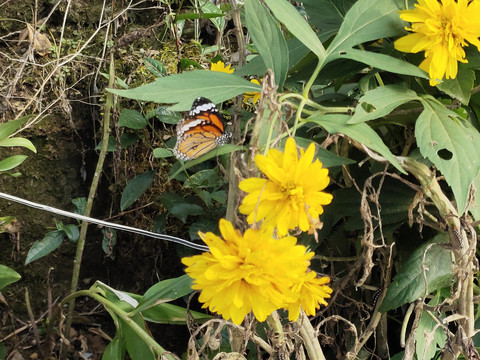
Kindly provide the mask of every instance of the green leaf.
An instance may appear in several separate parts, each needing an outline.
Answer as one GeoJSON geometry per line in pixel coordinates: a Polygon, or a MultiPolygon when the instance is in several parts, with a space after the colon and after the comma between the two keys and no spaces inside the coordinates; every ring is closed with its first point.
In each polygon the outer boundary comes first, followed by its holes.
{"type": "Polygon", "coordinates": [[[155,59],[146,57],[148,58],[143,58],[145,66],[153,75],[154,75],[158,77],[166,76],[167,75],[167,71],[164,66],[161,62],[155,59]]]}
{"type": "Polygon", "coordinates": [[[198,189],[219,187],[225,183],[224,177],[220,172],[218,168],[209,169],[201,170],[191,175],[184,184],[184,188],[194,188],[198,189]]]}
{"type": "Polygon", "coordinates": [[[86,198],[84,197],[79,197],[81,198],[72,199],[71,201],[75,208],[75,213],[82,215],[85,213],[86,203],[86,198]]]}
{"type": "Polygon", "coordinates": [[[329,62],[331,54],[337,54],[339,49],[346,50],[362,43],[387,37],[394,37],[405,33],[404,28],[405,24],[400,18],[398,13],[401,9],[397,6],[396,1],[388,0],[379,0],[375,1],[367,0],[359,0],[348,11],[338,33],[329,46],[327,50],[328,58],[329,62]]]}
{"type": "Polygon", "coordinates": [[[415,126],[415,136],[422,155],[427,158],[441,171],[454,194],[460,216],[464,212],[471,185],[480,171],[480,133],[469,123],[461,120],[458,115],[433,99],[421,99],[425,109],[419,116],[415,126]]]}
{"type": "Polygon", "coordinates": [[[8,147],[17,146],[24,147],[36,153],[36,149],[32,142],[30,140],[23,138],[19,137],[16,137],[12,138],[7,138],[0,140],[0,146],[4,147],[8,147]]]}
{"type": "Polygon", "coordinates": [[[359,99],[353,116],[348,122],[348,124],[355,124],[375,119],[377,119],[389,114],[392,110],[401,105],[410,101],[419,100],[419,98],[415,92],[402,86],[392,85],[375,88],[367,92],[359,99]]]}
{"type": "Polygon", "coordinates": [[[115,229],[107,228],[103,228],[102,231],[103,236],[102,243],[102,249],[107,256],[113,259],[114,258],[113,253],[113,249],[117,242],[117,233],[115,229]]]}
{"type": "Polygon", "coordinates": [[[25,262],[25,266],[31,262],[47,255],[55,250],[60,246],[63,241],[65,232],[61,230],[55,230],[50,232],[45,235],[44,239],[38,241],[33,244],[28,253],[25,262]]]}
{"type": "Polygon", "coordinates": [[[366,123],[354,124],[347,124],[351,116],[338,114],[332,115],[314,114],[307,118],[306,121],[315,123],[321,126],[328,132],[333,134],[338,133],[344,134],[380,154],[385,158],[402,173],[407,174],[400,165],[394,156],[386,146],[378,134],[370,127],[366,123]]]}
{"type": "Polygon", "coordinates": [[[189,215],[194,216],[206,216],[206,212],[204,208],[201,206],[196,204],[188,203],[178,203],[180,204],[176,204],[170,209],[169,214],[175,216],[179,219],[184,223],[186,223],[187,218],[189,215]]]}
{"type": "Polygon", "coordinates": [[[351,49],[343,49],[332,52],[329,56],[329,61],[346,58],[352,60],[363,63],[372,67],[387,71],[393,73],[413,76],[428,79],[429,77],[427,73],[422,70],[417,66],[388,55],[350,48],[351,49]]]}
{"type": "MultiPolygon", "coordinates": [[[[124,149],[131,145],[135,143],[140,139],[138,135],[134,133],[124,133],[120,135],[120,149],[124,149]]],[[[109,136],[109,139],[107,148],[107,152],[112,152],[117,151],[117,141],[115,137],[113,136],[109,136]]],[[[101,141],[95,148],[95,150],[100,150],[103,142],[101,141]]]]}
{"type": "Polygon", "coordinates": [[[122,194],[121,199],[120,207],[122,211],[124,210],[134,203],[150,186],[154,179],[155,175],[155,171],[149,171],[142,174],[138,175],[128,183],[124,190],[122,194]]]}
{"type": "Polygon", "coordinates": [[[8,285],[12,283],[17,282],[21,277],[17,272],[4,265],[0,265],[0,291],[8,285]]]}
{"type": "Polygon", "coordinates": [[[212,318],[212,316],[202,313],[195,311],[189,310],[187,315],[187,309],[179,306],[167,303],[162,303],[154,306],[142,312],[143,317],[148,321],[163,324],[170,324],[187,325],[187,316],[192,316],[196,322],[200,322],[205,321],[212,318]]]}
{"type": "Polygon", "coordinates": [[[77,226],[72,224],[68,224],[66,225],[62,225],[60,229],[58,230],[63,230],[70,241],[75,242],[77,242],[79,237],[79,231],[77,226]]]}
{"type": "Polygon", "coordinates": [[[0,161],[0,172],[11,170],[21,164],[27,157],[26,155],[14,155],[0,161]]]}
{"type": "Polygon", "coordinates": [[[219,32],[221,32],[225,25],[225,18],[221,9],[216,6],[216,5],[209,1],[204,1],[206,2],[202,2],[201,9],[203,16],[207,17],[205,16],[217,15],[215,16],[210,17],[210,21],[212,22],[219,32]]]}
{"type": "Polygon", "coordinates": [[[344,0],[340,1],[324,0],[303,0],[302,2],[308,15],[309,21],[317,30],[319,39],[324,42],[337,33],[338,30],[343,22],[345,15],[350,7],[357,1],[355,0],[344,0]]]}
{"type": "MultiPolygon", "coordinates": [[[[156,358],[153,353],[149,347],[137,333],[131,327],[131,322],[126,323],[121,319],[119,317],[119,322],[123,328],[124,334],[124,338],[126,342],[126,348],[129,355],[132,360],[155,360],[156,358]]],[[[136,314],[136,315],[132,317],[132,322],[134,322],[138,325],[144,330],[148,333],[145,322],[140,314],[136,314]]]]}
{"type": "Polygon", "coordinates": [[[194,166],[204,162],[209,159],[226,154],[230,154],[231,152],[245,149],[241,146],[237,146],[233,144],[227,144],[220,146],[196,159],[190,160],[184,163],[174,174],[170,176],[170,179],[174,179],[177,175],[183,172],[187,169],[194,166]]]}
{"type": "MultiPolygon", "coordinates": [[[[347,165],[354,164],[356,161],[343,157],[339,156],[333,153],[328,150],[318,146],[316,146],[316,153],[315,158],[321,161],[323,167],[327,168],[337,166],[347,165]]],[[[297,145],[306,148],[309,146],[312,141],[308,139],[297,137],[295,137],[295,141],[297,145]]]]}
{"type": "Polygon", "coordinates": [[[162,148],[156,148],[153,150],[153,154],[155,158],[165,158],[172,157],[173,155],[172,151],[168,149],[162,148]]]}
{"type": "Polygon", "coordinates": [[[469,104],[472,90],[474,85],[475,76],[475,72],[473,70],[463,69],[458,71],[456,78],[452,79],[446,79],[441,83],[437,85],[438,90],[439,89],[453,98],[459,100],[462,104],[467,105],[469,104]]]}
{"type": "Polygon", "coordinates": [[[379,311],[384,312],[391,310],[429,294],[450,284],[453,276],[452,263],[452,253],[440,245],[448,243],[449,239],[447,233],[443,233],[438,235],[430,241],[416,249],[409,259],[405,263],[393,280],[388,289],[379,311]]]}
{"type": "MultiPolygon", "coordinates": [[[[415,333],[415,341],[416,345],[415,348],[417,359],[434,359],[437,351],[442,349],[446,343],[447,337],[444,331],[431,316],[430,317],[426,311],[423,311],[415,333]]],[[[430,306],[434,306],[440,304],[439,293],[427,304],[430,306]]]]}
{"type": "Polygon", "coordinates": [[[287,74],[288,66],[288,50],[285,39],[280,29],[275,20],[263,4],[256,0],[245,0],[245,12],[246,24],[253,41],[267,68],[273,70],[275,77],[275,83],[282,89],[287,74]]]}
{"type": "Polygon", "coordinates": [[[7,122],[0,124],[0,140],[6,139],[6,138],[12,134],[22,126],[31,116],[25,116],[15,120],[11,120],[7,122]]]}
{"type": "Polygon", "coordinates": [[[193,280],[186,274],[180,277],[164,280],[159,282],[148,289],[143,296],[138,305],[132,313],[136,313],[141,312],[159,303],[166,303],[174,300],[189,294],[192,292],[192,287],[193,280]]]}
{"type": "Polygon", "coordinates": [[[116,322],[118,325],[117,331],[114,337],[107,347],[106,347],[102,356],[102,360],[122,360],[125,358],[126,350],[126,346],[125,339],[123,335],[123,331],[120,330],[122,326],[120,322],[116,322]]]}
{"type": "Polygon", "coordinates": [[[148,123],[144,116],[140,113],[137,111],[129,109],[123,109],[121,113],[118,121],[118,125],[132,129],[142,129],[146,127],[148,123]]]}
{"type": "Polygon", "coordinates": [[[261,87],[233,74],[229,74],[221,72],[202,70],[196,70],[172,75],[158,79],[152,83],[140,86],[136,88],[127,90],[107,89],[110,92],[123,97],[144,101],[151,101],[159,103],[178,103],[170,108],[170,110],[181,111],[189,110],[194,100],[200,96],[206,97],[215,103],[219,103],[223,101],[234,97],[245,92],[257,92],[261,91],[261,87]]]}
{"type": "Polygon", "coordinates": [[[289,31],[318,57],[322,62],[326,56],[325,50],[322,43],[310,26],[298,12],[297,9],[286,0],[265,0],[265,2],[277,19],[284,24],[289,31]]]}
{"type": "Polygon", "coordinates": [[[177,124],[178,122],[182,117],[178,112],[171,111],[164,107],[158,107],[156,111],[156,115],[161,122],[168,124],[177,124]]]}

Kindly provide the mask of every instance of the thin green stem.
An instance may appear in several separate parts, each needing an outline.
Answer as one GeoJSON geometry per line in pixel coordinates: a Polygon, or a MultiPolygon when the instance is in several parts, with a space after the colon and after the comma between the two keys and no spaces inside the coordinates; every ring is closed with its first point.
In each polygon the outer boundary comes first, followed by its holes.
{"type": "Polygon", "coordinates": [[[292,132],[292,136],[296,136],[295,135],[298,125],[300,119],[304,108],[308,100],[308,95],[313,84],[323,66],[324,62],[325,61],[319,60],[318,64],[304,88],[302,93],[302,97],[303,97],[300,102],[297,113],[296,112],[295,120],[292,132]]]}
{"type": "MultiPolygon", "coordinates": [[[[102,147],[100,151],[98,160],[86,204],[84,215],[89,217],[92,208],[100,177],[102,172],[105,159],[107,153],[108,141],[110,133],[110,126],[111,110],[113,107],[113,93],[107,93],[103,121],[103,132],[102,147]]],[[[88,222],[82,221],[74,264],[70,291],[73,293],[77,290],[83,253],[85,245],[88,222]]],[[[75,301],[73,298],[69,305],[66,323],[65,333],[68,339],[75,306],[75,301]]],[[[113,52],[111,54],[110,58],[109,81],[108,88],[114,88],[115,73],[113,52]]]]}

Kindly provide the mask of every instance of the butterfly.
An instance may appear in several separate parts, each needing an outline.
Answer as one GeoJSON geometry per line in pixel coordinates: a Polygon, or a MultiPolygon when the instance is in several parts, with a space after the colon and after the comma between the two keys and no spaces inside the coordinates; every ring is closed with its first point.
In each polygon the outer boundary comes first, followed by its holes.
{"type": "Polygon", "coordinates": [[[216,147],[225,144],[231,136],[231,133],[225,131],[224,124],[224,120],[215,104],[207,98],[199,97],[193,103],[191,109],[186,118],[179,121],[176,128],[177,136],[177,141],[173,153],[178,159],[185,160],[189,160],[197,158],[212,150],[216,147]]]}

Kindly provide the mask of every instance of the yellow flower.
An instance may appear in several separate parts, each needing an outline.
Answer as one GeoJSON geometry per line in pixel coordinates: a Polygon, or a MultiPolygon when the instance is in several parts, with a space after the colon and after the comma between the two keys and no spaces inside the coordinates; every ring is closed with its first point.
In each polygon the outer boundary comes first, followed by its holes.
{"type": "MultiPolygon", "coordinates": [[[[244,99],[247,100],[252,99],[253,104],[256,104],[260,98],[261,97],[261,93],[259,92],[246,92],[244,95],[244,99]]],[[[255,84],[260,85],[261,85],[262,80],[252,79],[249,81],[255,84]]]]}
{"type": "Polygon", "coordinates": [[[194,280],[193,289],[201,290],[199,301],[204,303],[203,307],[220,314],[226,320],[232,319],[235,324],[240,324],[246,315],[251,311],[259,321],[263,321],[275,310],[285,307],[292,288],[298,279],[303,279],[314,252],[307,253],[304,246],[296,245],[296,238],[288,237],[273,239],[270,234],[261,230],[247,229],[243,235],[226,220],[222,219],[219,224],[220,231],[224,240],[210,232],[206,234],[199,232],[200,237],[209,247],[211,252],[182,259],[183,264],[187,265],[186,272],[194,280]]]}
{"type": "Polygon", "coordinates": [[[330,298],[330,294],[332,293],[332,289],[327,285],[330,281],[330,277],[323,277],[317,278],[315,271],[311,271],[306,273],[303,279],[297,282],[292,289],[293,295],[292,301],[288,304],[287,309],[289,313],[289,320],[294,321],[298,319],[300,307],[304,310],[307,315],[315,315],[316,311],[322,303],[325,306],[329,304],[325,301],[325,298],[330,298]]]}
{"type": "Polygon", "coordinates": [[[231,67],[230,69],[231,65],[225,66],[225,64],[221,61],[219,61],[215,63],[211,63],[211,71],[223,72],[228,73],[232,73],[236,70],[232,68],[231,67]]]}
{"type": "Polygon", "coordinates": [[[405,28],[414,32],[399,39],[395,43],[395,47],[398,51],[416,53],[425,50],[425,60],[418,66],[423,70],[429,73],[431,86],[437,85],[445,75],[447,79],[456,77],[458,69],[458,61],[466,63],[464,47],[468,46],[467,41],[476,46],[480,51],[480,42],[478,38],[480,34],[480,0],[469,0],[443,0],[439,2],[435,0],[418,0],[418,4],[414,4],[416,9],[400,11],[401,19],[412,23],[411,28],[405,28]]]}
{"type": "Polygon", "coordinates": [[[247,193],[239,209],[241,213],[248,215],[247,220],[249,224],[264,220],[263,226],[272,231],[276,227],[278,236],[285,236],[288,231],[297,227],[304,231],[314,231],[322,226],[319,217],[323,212],[323,205],[329,204],[332,199],[332,195],[321,191],[329,184],[328,169],[322,168],[322,163],[318,160],[313,161],[315,150],[313,142],[305,152],[302,148],[299,159],[295,142],[292,138],[288,138],[285,147],[285,154],[275,149],[270,149],[266,155],[256,155],[255,162],[260,170],[266,175],[268,179],[258,178],[249,178],[240,182],[239,188],[247,193]]]}

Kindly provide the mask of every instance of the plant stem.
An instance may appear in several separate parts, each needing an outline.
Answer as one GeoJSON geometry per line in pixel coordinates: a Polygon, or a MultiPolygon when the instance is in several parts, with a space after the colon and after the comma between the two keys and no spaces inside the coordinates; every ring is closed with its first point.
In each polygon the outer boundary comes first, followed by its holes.
{"type": "Polygon", "coordinates": [[[307,358],[313,360],[325,360],[325,358],[314,329],[308,318],[303,310],[301,308],[297,323],[299,326],[299,331],[304,343],[308,355],[307,358]]]}
{"type": "MultiPolygon", "coordinates": [[[[102,146],[100,151],[98,160],[86,204],[84,215],[89,217],[91,212],[95,195],[97,190],[100,177],[102,172],[107,150],[108,142],[110,131],[110,124],[111,110],[113,107],[113,94],[107,92],[103,120],[103,131],[102,146]]],[[[83,253],[85,245],[88,222],[82,221],[74,264],[70,292],[73,293],[77,290],[83,253]]],[[[69,305],[66,322],[65,335],[68,339],[75,305],[75,299],[73,298],[69,305]]],[[[108,88],[114,88],[115,73],[113,51],[110,57],[109,81],[108,88]]]]}

